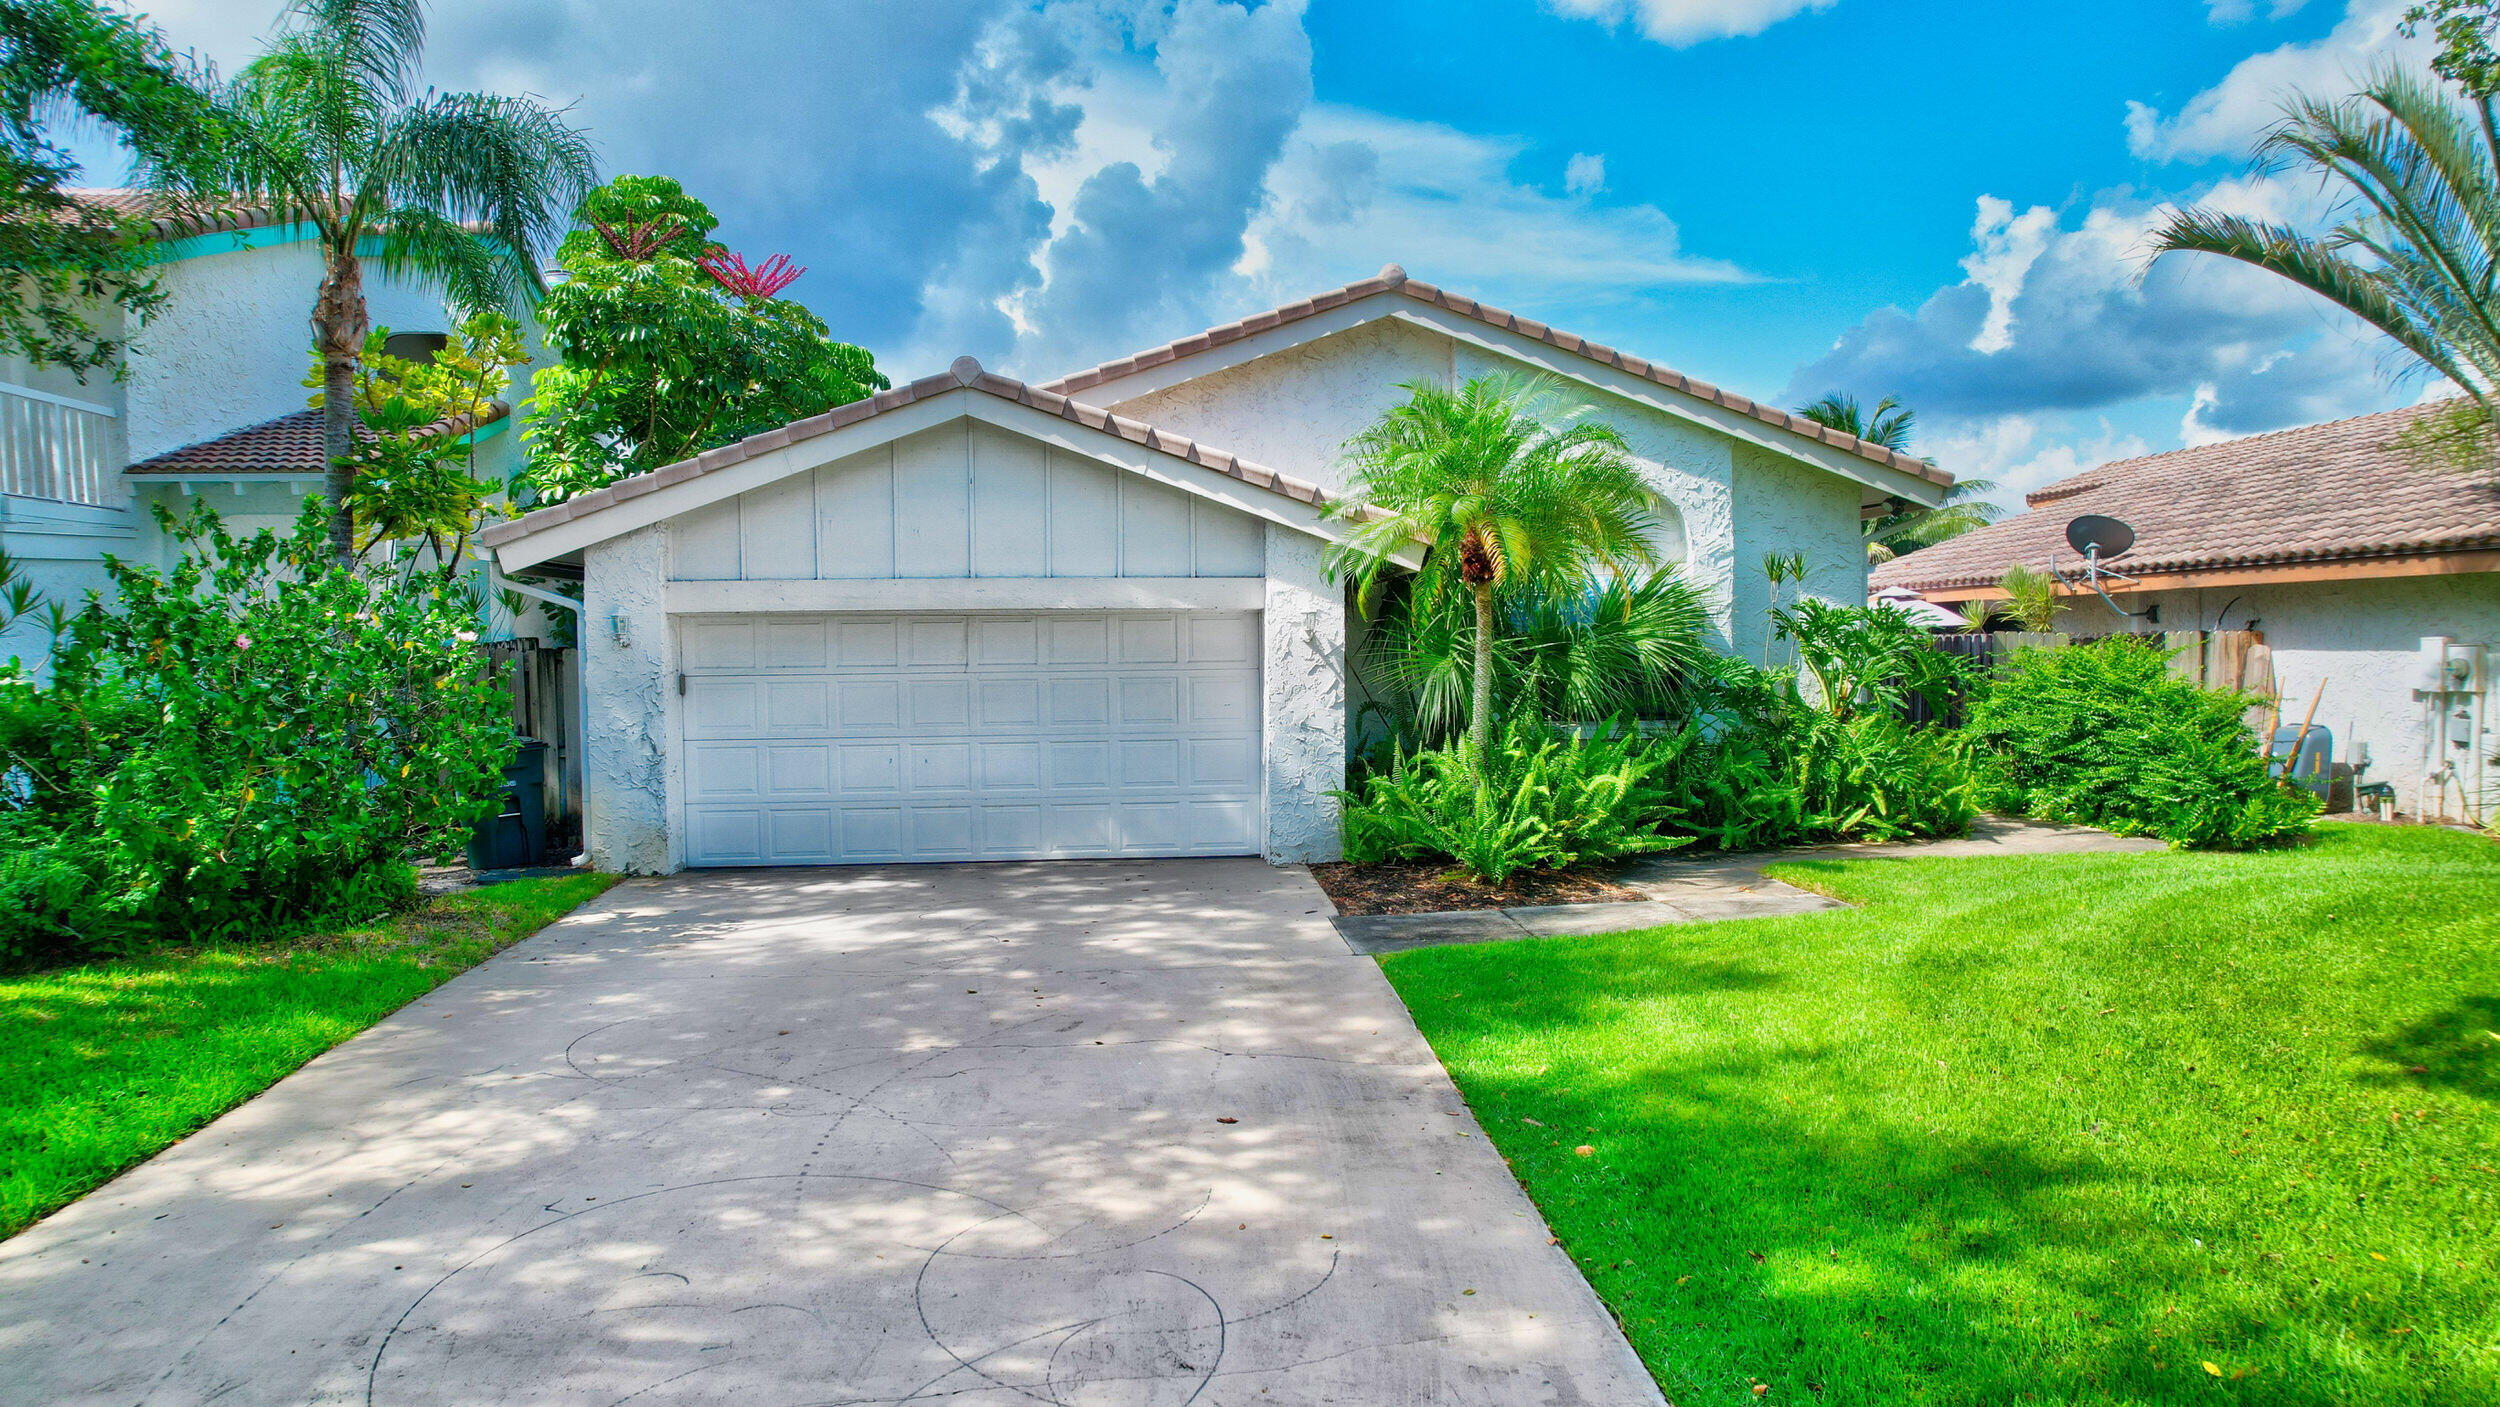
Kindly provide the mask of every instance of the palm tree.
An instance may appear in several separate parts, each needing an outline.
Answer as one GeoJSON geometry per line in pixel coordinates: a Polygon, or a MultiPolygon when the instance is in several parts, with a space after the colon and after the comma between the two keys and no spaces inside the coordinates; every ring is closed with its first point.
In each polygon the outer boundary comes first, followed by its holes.
{"type": "Polygon", "coordinates": [[[1868,443],[1906,453],[1915,421],[1915,412],[1905,407],[1897,396],[1888,395],[1880,399],[1871,412],[1863,411],[1855,397],[1841,392],[1832,392],[1795,412],[1810,421],[1854,436],[1868,443]]]}
{"type": "Polygon", "coordinates": [[[417,90],[416,67],[425,36],[425,0],[291,0],[265,53],[210,93],[225,117],[220,144],[179,175],[201,196],[267,208],[281,222],[310,224],[318,231],[325,271],[310,318],[323,369],[324,436],[333,551],[343,564],[356,556],[351,511],[355,422],[353,377],[368,336],[363,267],[369,262],[382,276],[439,285],[462,311],[521,310],[544,288],[539,261],[596,177],[585,137],[556,111],[527,98],[417,90]]]}
{"type": "MultiPolygon", "coordinates": [[[[1999,489],[1995,482],[1983,479],[1959,480],[1940,506],[1929,508],[1894,499],[1884,514],[1861,523],[1869,563],[1879,563],[1999,520],[2007,510],[1985,500],[1999,489]]],[[[1862,410],[1854,396],[1834,391],[1795,412],[1812,422],[1853,435],[1871,444],[1906,453],[1916,417],[1895,395],[1881,398],[1870,413],[1862,410]]]]}
{"type": "Polygon", "coordinates": [[[2272,272],[2333,302],[2384,333],[2414,359],[2463,389],[2466,400],[2430,434],[2467,454],[2476,453],[2493,424],[2492,394],[2500,381],[2500,310],[2493,305],[2494,281],[2500,274],[2500,122],[2489,94],[2454,103],[2430,81],[2382,66],[2355,96],[2333,102],[2296,94],[2253,154],[2258,170],[2312,172],[2340,191],[2337,223],[2319,235],[2214,210],[2183,210],[2153,237],[2155,257],[2182,252],[2218,255],[2272,272]]]}
{"type": "Polygon", "coordinates": [[[1475,630],[1468,749],[1478,777],[1485,778],[1494,708],[1495,592],[1506,584],[1584,581],[1601,568],[1618,572],[1654,564],[1652,498],[1617,430],[1585,417],[1588,407],[1567,400],[1552,377],[1475,377],[1454,389],[1432,382],[1405,383],[1408,398],[1351,441],[1351,493],[1328,510],[1349,525],[1333,565],[1369,592],[1399,555],[1420,544],[1424,552],[1417,589],[1434,594],[1458,585],[1474,599],[1475,630]]]}
{"type": "Polygon", "coordinates": [[[1940,504],[1931,508],[1891,499],[1886,513],[1861,523],[1869,564],[1877,564],[1995,522],[2005,516],[2008,509],[1986,500],[2000,488],[1993,479],[1958,479],[1940,504]]]}

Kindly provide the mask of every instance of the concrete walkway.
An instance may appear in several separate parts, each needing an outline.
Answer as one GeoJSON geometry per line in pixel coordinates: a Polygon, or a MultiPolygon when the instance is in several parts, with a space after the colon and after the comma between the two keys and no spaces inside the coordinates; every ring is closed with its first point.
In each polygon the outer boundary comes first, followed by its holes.
{"type": "Polygon", "coordinates": [[[1464,1108],[1373,963],[1347,954],[1308,875],[1246,860],[739,872],[632,882],[349,1042],[175,1148],[0,1248],[0,1403],[81,1404],[864,1404],[1181,1407],[1185,1404],[1656,1404],[1655,1387],[1464,1108]]]}
{"type": "Polygon", "coordinates": [[[2160,841],[2026,819],[1986,816],[1974,823],[1968,835],[1954,839],[1876,844],[1846,844],[1728,854],[1676,852],[1634,860],[1611,878],[1649,897],[1643,902],[1528,907],[1425,914],[1341,916],[1333,922],[1351,951],[1378,954],[1428,946],[1574,934],[1620,932],[1671,924],[1804,913],[1847,907],[1837,900],[1766,876],[1765,865],[1797,860],[1947,858],[2004,855],[2150,852],[2167,848],[2160,841]]]}

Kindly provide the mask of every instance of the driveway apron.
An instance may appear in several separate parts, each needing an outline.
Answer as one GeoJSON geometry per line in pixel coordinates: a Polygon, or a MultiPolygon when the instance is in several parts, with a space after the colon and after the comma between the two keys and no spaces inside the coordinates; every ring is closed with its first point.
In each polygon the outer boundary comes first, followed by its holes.
{"type": "Polygon", "coordinates": [[[0,1401],[15,1403],[623,1404],[1057,1404],[1627,1404],[1660,1400],[1642,1367],[1493,1151],[1371,960],[1349,955],[1308,875],[1244,860],[1022,864],[722,872],[633,881],[314,1062],[244,1107],[0,1248],[0,1401]]]}

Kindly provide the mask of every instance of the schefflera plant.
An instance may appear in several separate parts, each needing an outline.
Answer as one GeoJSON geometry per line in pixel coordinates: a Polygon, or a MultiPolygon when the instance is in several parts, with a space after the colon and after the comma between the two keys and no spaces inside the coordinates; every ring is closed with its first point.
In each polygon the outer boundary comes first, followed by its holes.
{"type": "Polygon", "coordinates": [[[414,895],[410,856],[456,850],[466,827],[493,806],[514,747],[508,701],[479,660],[469,588],[426,573],[402,584],[392,567],[341,568],[328,550],[326,507],[311,499],[290,535],[233,536],[203,504],[184,521],[159,508],[159,520],[181,548],[169,571],[107,558],[114,595],[92,600],[59,634],[48,683],[11,664],[0,667],[0,770],[11,782],[0,798],[0,961],[81,952],[125,952],[159,941],[222,941],[280,936],[314,924],[364,918],[414,895]]]}

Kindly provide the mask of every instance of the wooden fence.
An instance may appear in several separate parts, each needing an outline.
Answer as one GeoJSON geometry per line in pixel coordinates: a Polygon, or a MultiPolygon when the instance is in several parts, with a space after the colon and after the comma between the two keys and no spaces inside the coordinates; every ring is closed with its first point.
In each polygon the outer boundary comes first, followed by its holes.
{"type": "Polygon", "coordinates": [[[551,837],[562,827],[579,829],[581,782],[573,660],[572,647],[548,648],[533,640],[494,641],[481,647],[488,665],[511,696],[514,731],[548,744],[542,758],[541,784],[551,837]]]}

